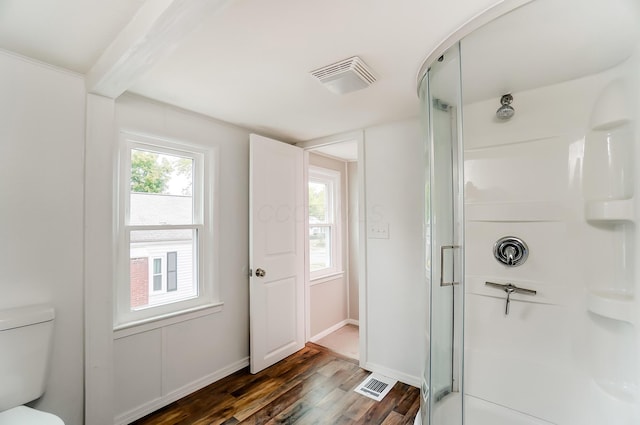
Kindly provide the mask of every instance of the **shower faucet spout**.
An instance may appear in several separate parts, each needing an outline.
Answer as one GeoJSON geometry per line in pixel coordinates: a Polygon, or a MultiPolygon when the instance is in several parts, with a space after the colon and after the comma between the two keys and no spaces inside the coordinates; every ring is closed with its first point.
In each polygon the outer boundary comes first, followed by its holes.
{"type": "Polygon", "coordinates": [[[538,291],[529,289],[517,287],[511,283],[503,284],[492,282],[486,281],[485,285],[495,288],[500,289],[505,291],[506,295],[505,316],[509,315],[510,300],[511,294],[516,293],[530,295],[536,295],[538,291]]]}

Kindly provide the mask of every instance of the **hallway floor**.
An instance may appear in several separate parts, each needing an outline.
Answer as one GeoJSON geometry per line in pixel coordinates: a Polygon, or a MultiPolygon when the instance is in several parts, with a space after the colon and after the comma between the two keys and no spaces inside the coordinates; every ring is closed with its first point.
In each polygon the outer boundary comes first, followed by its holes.
{"type": "Polygon", "coordinates": [[[327,348],[339,354],[352,359],[359,360],[359,327],[354,325],[348,324],[319,340],[315,342],[316,344],[327,348]]]}

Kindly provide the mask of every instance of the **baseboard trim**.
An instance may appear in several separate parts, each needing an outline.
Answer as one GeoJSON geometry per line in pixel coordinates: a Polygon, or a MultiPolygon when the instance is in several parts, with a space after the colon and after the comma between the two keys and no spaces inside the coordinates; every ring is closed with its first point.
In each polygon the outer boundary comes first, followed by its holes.
{"type": "Polygon", "coordinates": [[[350,319],[346,319],[334,325],[315,335],[309,339],[309,341],[315,343],[319,340],[325,337],[335,331],[339,329],[348,324],[350,319]]]}
{"type": "Polygon", "coordinates": [[[401,382],[415,387],[420,388],[421,381],[420,377],[417,377],[392,369],[375,364],[376,363],[366,362],[362,367],[366,370],[378,373],[383,375],[397,380],[401,382]]]}
{"type": "Polygon", "coordinates": [[[246,367],[249,365],[249,357],[246,357],[204,377],[190,383],[161,397],[150,401],[140,406],[126,412],[116,417],[114,421],[114,425],[126,425],[149,414],[196,391],[246,367]]]}
{"type": "Polygon", "coordinates": [[[360,327],[359,326],[359,320],[351,319],[347,319],[347,324],[353,325],[356,326],[360,327]]]}

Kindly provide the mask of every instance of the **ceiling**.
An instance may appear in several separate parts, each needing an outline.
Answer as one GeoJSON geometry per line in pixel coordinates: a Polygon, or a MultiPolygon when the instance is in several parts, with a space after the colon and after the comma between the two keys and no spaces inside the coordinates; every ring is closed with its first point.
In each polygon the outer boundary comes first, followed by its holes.
{"type": "MultiPolygon", "coordinates": [[[[422,61],[436,46],[458,27],[499,0],[457,0],[454,7],[449,0],[325,0],[321,2],[306,0],[230,0],[218,13],[206,13],[173,45],[167,45],[167,54],[158,56],[151,66],[128,86],[129,91],[248,128],[266,135],[291,142],[307,140],[416,116],[418,112],[415,79],[422,61]],[[309,71],[358,54],[372,69],[378,79],[370,88],[344,95],[332,94],[309,75],[309,71]]],[[[34,0],[3,0],[0,4],[0,48],[86,75],[119,36],[127,32],[131,21],[147,11],[167,3],[180,11],[203,0],[34,0]]]]}
{"type": "MultiPolygon", "coordinates": [[[[306,0],[62,0],[1,0],[0,5],[0,48],[86,75],[90,90],[93,75],[114,56],[112,63],[128,62],[134,70],[117,93],[128,91],[247,128],[264,135],[290,142],[304,141],[417,116],[416,76],[424,58],[455,30],[486,8],[503,2],[499,0],[457,0],[454,7],[449,0],[325,0],[321,2],[306,0]],[[310,75],[310,71],[356,55],[369,64],[378,80],[368,88],[343,95],[333,94],[310,75]],[[152,21],[156,12],[164,12],[162,24],[138,37],[156,48],[138,55],[138,65],[126,55],[113,56],[113,52],[137,52],[141,44],[126,44],[127,36],[152,21]]],[[[603,70],[625,59],[636,46],[640,29],[639,0],[537,0],[471,33],[462,41],[465,103],[562,81],[603,70]]],[[[433,79],[440,78],[435,95],[451,103],[457,86],[453,72],[444,71],[453,63],[446,59],[433,79]]],[[[514,4],[525,0],[502,0],[514,4]]]]}
{"type": "Polygon", "coordinates": [[[84,74],[92,67],[104,50],[114,39],[137,12],[144,0],[58,0],[54,1],[42,0],[1,0],[0,5],[0,48],[15,52],[28,57],[84,74]]]}

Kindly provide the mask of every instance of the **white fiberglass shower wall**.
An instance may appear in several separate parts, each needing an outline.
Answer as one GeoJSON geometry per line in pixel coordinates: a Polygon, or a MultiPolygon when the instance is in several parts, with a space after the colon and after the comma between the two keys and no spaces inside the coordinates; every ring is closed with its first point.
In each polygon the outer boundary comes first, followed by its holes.
{"type": "Polygon", "coordinates": [[[636,225],[640,215],[640,121],[640,2],[633,0],[535,0],[474,31],[430,63],[420,89],[429,137],[429,197],[428,244],[431,252],[428,273],[431,297],[429,347],[423,390],[422,421],[432,425],[555,425],[640,424],[640,235],[636,225]],[[527,243],[528,260],[513,268],[494,259],[493,245],[504,236],[516,236],[527,243]],[[503,122],[495,116],[503,93],[513,96],[514,117],[503,122]],[[492,282],[536,291],[535,295],[515,292],[510,295],[509,314],[505,314],[507,290],[485,283],[492,282]],[[459,285],[440,285],[449,281],[454,272],[463,274],[459,285]],[[441,218],[448,208],[450,219],[441,218]]]}

